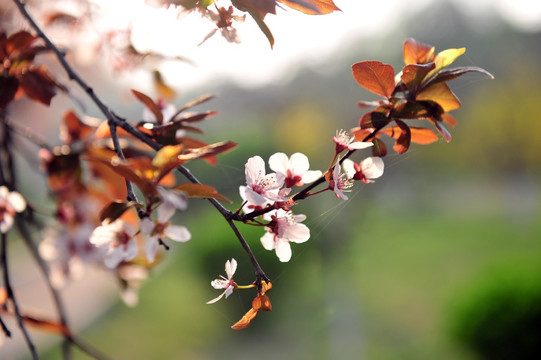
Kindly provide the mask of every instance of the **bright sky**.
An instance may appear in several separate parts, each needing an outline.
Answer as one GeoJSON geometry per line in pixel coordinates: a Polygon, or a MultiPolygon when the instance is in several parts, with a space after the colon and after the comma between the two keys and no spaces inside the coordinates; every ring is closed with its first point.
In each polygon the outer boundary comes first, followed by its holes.
{"type": "Polygon", "coordinates": [[[465,11],[475,13],[499,13],[512,24],[524,30],[533,31],[541,29],[541,1],[523,0],[421,0],[415,1],[393,0],[335,0],[336,5],[343,11],[323,16],[308,16],[293,10],[279,10],[277,16],[269,15],[265,19],[275,38],[275,45],[272,51],[264,35],[248,16],[246,22],[236,26],[242,40],[241,44],[229,44],[218,33],[201,46],[197,46],[214,25],[197,14],[190,14],[178,20],[176,10],[154,9],[144,5],[142,1],[126,0],[107,1],[95,0],[107,6],[120,7],[122,13],[126,15],[126,21],[132,24],[135,44],[141,51],[152,48],[161,53],[172,55],[181,55],[193,60],[196,66],[174,62],[164,64],[162,70],[167,76],[167,80],[184,89],[217,79],[232,78],[246,85],[260,85],[291,72],[291,67],[305,64],[316,65],[323,62],[345,44],[348,34],[362,34],[366,36],[376,36],[387,30],[389,25],[400,16],[417,12],[432,2],[454,1],[459,3],[465,11]]]}

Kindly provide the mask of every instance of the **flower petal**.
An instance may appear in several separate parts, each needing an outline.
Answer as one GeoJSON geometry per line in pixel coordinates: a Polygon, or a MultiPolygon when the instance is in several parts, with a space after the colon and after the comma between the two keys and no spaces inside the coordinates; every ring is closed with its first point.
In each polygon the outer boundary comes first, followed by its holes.
{"type": "Polygon", "coordinates": [[[249,185],[256,184],[260,178],[262,178],[265,174],[265,164],[263,159],[259,156],[255,156],[248,159],[245,165],[246,183],[249,185]]]}
{"type": "Polygon", "coordinates": [[[273,250],[275,247],[275,242],[274,240],[275,236],[271,232],[267,231],[260,239],[263,246],[266,250],[273,250]]]}
{"type": "Polygon", "coordinates": [[[163,234],[169,238],[170,239],[179,242],[185,242],[191,239],[191,234],[185,226],[170,225],[164,229],[163,234]]]}
{"type": "Polygon", "coordinates": [[[286,174],[288,169],[288,163],[289,161],[287,155],[284,153],[279,152],[274,154],[270,157],[268,162],[269,164],[270,169],[274,171],[282,174],[286,174]]]}
{"type": "Polygon", "coordinates": [[[275,247],[275,251],[277,256],[281,262],[287,262],[291,259],[292,253],[291,247],[288,241],[279,238],[276,242],[275,247]]]}
{"type": "Polygon", "coordinates": [[[384,164],[383,160],[379,157],[369,157],[361,162],[361,167],[365,176],[369,179],[373,179],[381,177],[384,171],[384,164]]]}
{"type": "Polygon", "coordinates": [[[22,195],[17,192],[10,192],[7,196],[6,200],[10,207],[18,213],[23,211],[26,207],[26,202],[22,196],[22,195]]]}

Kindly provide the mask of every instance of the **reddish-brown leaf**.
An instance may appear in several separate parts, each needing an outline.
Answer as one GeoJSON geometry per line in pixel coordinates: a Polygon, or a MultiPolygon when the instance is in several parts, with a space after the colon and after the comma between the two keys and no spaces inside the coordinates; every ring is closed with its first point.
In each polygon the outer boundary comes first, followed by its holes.
{"type": "Polygon", "coordinates": [[[412,64],[406,65],[403,69],[401,79],[407,88],[407,89],[412,90],[415,86],[419,85],[429,72],[436,66],[433,62],[428,64],[412,64]]]}
{"type": "Polygon", "coordinates": [[[62,122],[60,126],[60,137],[66,144],[70,144],[76,141],[80,141],[85,140],[94,132],[95,128],[86,124],[82,122],[76,114],[73,111],[69,110],[64,113],[62,118],[62,122]]]}
{"type": "Polygon", "coordinates": [[[52,80],[43,66],[42,67],[34,68],[23,73],[20,77],[20,86],[28,97],[45,105],[49,106],[52,98],[56,93],[57,84],[52,80]]]}
{"type": "Polygon", "coordinates": [[[411,141],[411,132],[408,125],[403,122],[399,120],[395,120],[397,126],[390,127],[382,130],[382,134],[383,133],[397,140],[396,141],[393,148],[396,152],[400,154],[405,153],[408,149],[410,145],[411,141]]]}
{"type": "Polygon", "coordinates": [[[434,61],[434,47],[431,46],[418,41],[414,39],[410,38],[405,41],[403,46],[404,60],[405,65],[416,64],[425,64],[434,61]]]}
{"type": "Polygon", "coordinates": [[[51,333],[63,335],[70,335],[69,329],[64,325],[60,323],[39,318],[32,316],[23,315],[22,318],[25,324],[29,325],[38,330],[51,333]]]}
{"type": "Polygon", "coordinates": [[[451,115],[447,113],[445,113],[441,115],[441,120],[442,118],[443,123],[447,124],[452,127],[453,127],[457,124],[457,120],[451,115]]]}
{"type": "Polygon", "coordinates": [[[484,69],[478,67],[470,66],[468,67],[460,67],[449,69],[445,69],[441,70],[438,74],[437,73],[431,81],[430,79],[430,84],[437,82],[446,82],[454,79],[466,73],[471,72],[476,72],[484,74],[488,76],[492,79],[495,77],[489,72],[484,69]]]}
{"type": "Polygon", "coordinates": [[[364,114],[361,118],[359,124],[362,129],[366,129],[370,128],[377,129],[385,127],[390,121],[386,113],[383,113],[375,110],[364,114]]]}
{"type": "MultiPolygon", "coordinates": [[[[238,144],[228,141],[199,147],[195,147],[187,150],[184,154],[180,155],[179,154],[179,158],[185,161],[196,159],[203,159],[215,166],[217,162],[215,157],[220,154],[230,150],[238,144]]],[[[182,138],[182,143],[188,147],[190,146],[183,141],[187,138],[182,138]]]]}
{"type": "Polygon", "coordinates": [[[242,11],[256,11],[260,16],[262,18],[268,13],[272,14],[276,14],[276,0],[233,0],[232,3],[235,7],[242,11]]]}
{"type": "Polygon", "coordinates": [[[353,75],[358,84],[368,90],[379,95],[389,98],[392,94],[395,88],[394,69],[389,65],[376,61],[362,61],[364,62],[357,63],[352,66],[353,75]]]}
{"type": "Polygon", "coordinates": [[[5,45],[7,53],[12,55],[12,57],[17,57],[24,53],[28,52],[30,47],[37,38],[31,34],[24,30],[22,30],[9,36],[5,45]]]}
{"type": "Polygon", "coordinates": [[[158,124],[162,124],[163,122],[163,115],[158,105],[148,96],[140,92],[133,89],[131,89],[132,94],[149,110],[153,113],[156,119],[158,124]]]}
{"type": "Polygon", "coordinates": [[[340,9],[336,6],[332,0],[278,0],[278,1],[291,8],[299,11],[306,14],[313,15],[320,15],[327,14],[331,13],[335,11],[340,11],[340,9]]]}
{"type": "Polygon", "coordinates": [[[185,192],[189,197],[198,198],[213,198],[221,200],[226,202],[233,203],[228,199],[219,193],[216,189],[209,185],[189,183],[185,183],[175,187],[175,189],[185,192]]]}
{"type": "Polygon", "coordinates": [[[113,222],[117,219],[121,217],[126,211],[132,207],[139,205],[137,202],[133,201],[126,202],[122,201],[113,201],[107,205],[100,211],[99,216],[99,221],[102,222],[106,220],[109,223],[113,222]]]}

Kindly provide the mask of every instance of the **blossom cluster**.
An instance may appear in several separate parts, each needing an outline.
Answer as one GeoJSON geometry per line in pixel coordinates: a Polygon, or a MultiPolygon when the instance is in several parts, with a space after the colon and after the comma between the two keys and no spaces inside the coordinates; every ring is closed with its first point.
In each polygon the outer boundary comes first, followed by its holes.
{"type": "MultiPolygon", "coordinates": [[[[275,153],[268,159],[268,165],[273,172],[267,173],[265,161],[259,156],[250,157],[245,164],[245,172],[246,184],[239,186],[239,192],[243,202],[241,208],[249,224],[264,227],[264,233],[260,239],[263,249],[274,251],[280,262],[289,262],[292,256],[291,243],[304,243],[310,239],[310,229],[303,223],[307,216],[303,214],[294,214],[291,208],[295,205],[298,194],[292,189],[316,182],[327,181],[327,187],[317,192],[305,192],[305,196],[311,196],[329,190],[333,191],[338,199],[348,200],[344,191],[352,186],[355,180],[370,183],[383,174],[384,164],[380,157],[368,157],[357,163],[341,155],[345,150],[350,155],[356,150],[369,148],[373,143],[357,141],[345,131],[339,131],[333,138],[335,145],[335,153],[329,169],[324,173],[319,170],[311,170],[307,156],[301,153],[294,153],[289,157],[284,153],[275,153]]],[[[237,267],[237,262],[233,259],[227,261],[225,267],[227,278],[223,277],[210,282],[215,289],[225,289],[223,293],[207,303],[214,303],[223,297],[227,298],[236,289],[246,287],[237,285],[233,279],[233,275],[237,267]]],[[[252,308],[251,318],[260,310],[261,306],[252,308]]],[[[256,303],[260,304],[264,293],[259,293],[256,303]]],[[[264,302],[270,303],[266,297],[264,302]]]]}

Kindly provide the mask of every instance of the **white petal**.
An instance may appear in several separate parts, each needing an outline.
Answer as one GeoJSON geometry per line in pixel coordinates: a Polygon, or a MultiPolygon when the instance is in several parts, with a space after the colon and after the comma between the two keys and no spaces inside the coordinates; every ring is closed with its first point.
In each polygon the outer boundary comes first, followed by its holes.
{"type": "Polygon", "coordinates": [[[123,260],[123,252],[121,247],[119,246],[120,247],[111,248],[109,252],[107,254],[104,260],[105,265],[110,269],[113,269],[117,267],[119,263],[123,260]]]}
{"type": "Polygon", "coordinates": [[[354,167],[354,163],[353,161],[349,159],[345,159],[342,164],[343,169],[346,174],[347,174],[347,178],[350,179],[356,174],[356,171],[354,167]]]}
{"type": "Polygon", "coordinates": [[[10,214],[6,213],[3,214],[4,218],[0,223],[0,229],[1,233],[6,233],[12,226],[13,222],[13,218],[10,214]]]}
{"type": "Polygon", "coordinates": [[[310,237],[310,231],[309,229],[306,225],[302,224],[295,224],[295,225],[287,227],[284,233],[284,237],[288,239],[288,240],[292,242],[299,243],[306,242],[310,237]]]}
{"type": "Polygon", "coordinates": [[[266,250],[273,250],[275,247],[274,234],[270,233],[271,232],[266,232],[260,239],[263,246],[266,250]]]}
{"type": "Polygon", "coordinates": [[[364,149],[370,147],[374,145],[372,142],[354,142],[350,144],[349,143],[348,147],[354,149],[364,149]]]}
{"type": "Polygon", "coordinates": [[[257,183],[258,179],[262,178],[265,174],[265,164],[263,160],[260,156],[256,156],[249,158],[245,166],[246,184],[251,185],[257,183]]]}
{"type": "Polygon", "coordinates": [[[166,236],[170,239],[179,242],[185,242],[191,239],[191,235],[190,233],[185,226],[170,225],[164,229],[164,235],[166,236]]]}
{"type": "Polygon", "coordinates": [[[311,183],[315,181],[321,177],[322,176],[322,172],[319,170],[310,170],[303,174],[302,176],[302,182],[305,183],[311,183]]]}
{"type": "Polygon", "coordinates": [[[7,196],[7,202],[11,208],[17,212],[22,212],[26,207],[26,202],[22,196],[22,195],[17,192],[10,192],[7,196]]]}
{"type": "Polygon", "coordinates": [[[140,231],[146,234],[151,234],[155,226],[155,223],[148,217],[144,217],[140,222],[140,231]]]}
{"type": "Polygon", "coordinates": [[[383,160],[379,157],[369,157],[361,162],[361,167],[366,178],[371,179],[379,178],[383,174],[384,170],[384,164],[383,160]]]}
{"type": "Polygon", "coordinates": [[[218,301],[225,295],[225,290],[222,294],[215,298],[207,302],[206,304],[212,304],[218,301]]]}
{"type": "Polygon", "coordinates": [[[309,161],[305,154],[299,153],[295,153],[290,157],[289,164],[290,162],[290,167],[289,167],[292,172],[297,175],[301,175],[308,171],[309,167],[309,161]]]}
{"type": "Polygon", "coordinates": [[[228,277],[228,279],[231,279],[236,270],[237,266],[237,262],[233,257],[230,262],[229,259],[226,263],[225,268],[226,273],[228,277]]]}
{"type": "Polygon", "coordinates": [[[161,186],[158,186],[157,189],[160,196],[164,202],[172,205],[175,209],[183,211],[187,209],[188,203],[188,198],[185,192],[181,191],[167,189],[161,186]]]}
{"type": "Polygon", "coordinates": [[[277,256],[281,262],[287,262],[291,259],[292,253],[291,247],[289,243],[289,242],[286,241],[282,239],[279,239],[276,243],[276,247],[275,251],[277,256]]]}
{"type": "Polygon", "coordinates": [[[279,152],[281,153],[276,153],[271,156],[268,161],[270,169],[274,171],[282,174],[286,174],[288,169],[288,159],[287,154],[279,152]]]}
{"type": "Polygon", "coordinates": [[[267,199],[254,191],[250,188],[248,186],[245,190],[245,193],[246,199],[250,204],[255,205],[264,205],[267,201],[267,199]]]}
{"type": "Polygon", "coordinates": [[[150,237],[146,242],[146,256],[147,260],[151,263],[154,262],[158,247],[158,238],[156,237],[150,237]]]}
{"type": "Polygon", "coordinates": [[[230,287],[229,285],[225,291],[225,298],[227,298],[233,293],[234,289],[234,287],[230,285],[230,287]]]}
{"type": "Polygon", "coordinates": [[[212,281],[211,282],[211,286],[216,289],[224,289],[228,287],[229,285],[229,281],[227,280],[220,279],[216,279],[212,281]]]}
{"type": "Polygon", "coordinates": [[[165,202],[158,206],[157,211],[157,218],[158,222],[163,223],[169,221],[174,214],[176,210],[176,208],[170,203],[165,202]]]}
{"type": "Polygon", "coordinates": [[[127,242],[126,247],[127,247],[124,251],[124,260],[128,261],[134,259],[138,252],[138,247],[136,241],[132,239],[127,242]]]}

